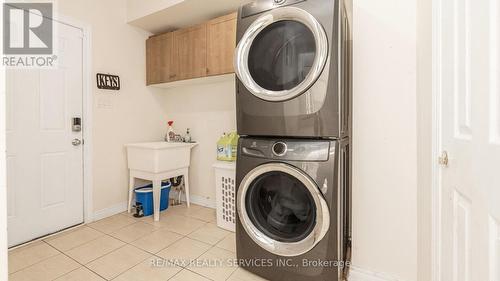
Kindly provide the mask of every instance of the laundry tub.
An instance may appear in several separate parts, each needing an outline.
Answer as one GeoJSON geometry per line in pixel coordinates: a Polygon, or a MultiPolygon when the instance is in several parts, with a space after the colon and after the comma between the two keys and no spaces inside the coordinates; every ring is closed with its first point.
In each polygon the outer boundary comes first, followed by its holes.
{"type": "MultiPolygon", "coordinates": [[[[136,206],[138,202],[142,205],[143,209],[144,216],[149,216],[153,214],[153,188],[152,184],[148,184],[150,185],[143,186],[135,189],[136,206]]],[[[160,199],[160,211],[168,209],[169,205],[169,195],[171,188],[171,182],[162,182],[161,192],[160,199]]]]}

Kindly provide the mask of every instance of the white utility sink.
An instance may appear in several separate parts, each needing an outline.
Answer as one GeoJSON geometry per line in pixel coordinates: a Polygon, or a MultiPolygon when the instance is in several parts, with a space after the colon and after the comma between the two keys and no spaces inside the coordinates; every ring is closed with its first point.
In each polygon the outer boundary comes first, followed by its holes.
{"type": "Polygon", "coordinates": [[[128,159],[128,168],[130,169],[154,173],[158,173],[188,167],[190,164],[190,152],[193,147],[197,145],[196,143],[179,143],[157,142],[151,142],[147,143],[140,143],[126,144],[128,159]]]}
{"type": "Polygon", "coordinates": [[[149,180],[153,182],[154,211],[154,220],[159,221],[159,209],[161,181],[182,175],[184,178],[186,201],[189,208],[190,204],[189,195],[189,177],[190,155],[191,149],[198,144],[194,143],[179,143],[157,142],[149,142],[147,143],[138,143],[126,144],[127,152],[128,166],[130,173],[128,212],[131,210],[133,194],[135,187],[135,179],[137,178],[145,180],[149,180]]]}

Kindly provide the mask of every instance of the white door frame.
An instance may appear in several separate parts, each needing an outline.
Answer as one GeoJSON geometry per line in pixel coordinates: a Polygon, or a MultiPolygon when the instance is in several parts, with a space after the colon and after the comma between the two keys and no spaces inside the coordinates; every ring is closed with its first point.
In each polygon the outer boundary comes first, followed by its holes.
{"type": "Polygon", "coordinates": [[[437,159],[441,152],[441,136],[440,132],[442,127],[441,112],[441,100],[442,96],[441,87],[441,49],[441,37],[442,29],[441,22],[442,0],[433,0],[432,3],[432,137],[431,164],[432,171],[431,200],[432,228],[431,241],[431,281],[440,281],[441,273],[441,190],[440,181],[441,183],[441,171],[437,159]]]}
{"type": "MultiPolygon", "coordinates": [[[[7,238],[7,213],[6,178],[6,128],[6,110],[0,110],[0,186],[0,280],[7,280],[8,276],[8,262],[7,249],[8,245],[7,238]]],[[[5,71],[4,67],[0,65],[0,85],[4,85],[4,89],[0,89],[0,108],[6,108],[6,103],[5,99],[6,95],[2,94],[5,92],[5,71]]],[[[3,16],[0,14],[0,22],[3,22],[3,16]]]]}
{"type": "Polygon", "coordinates": [[[82,64],[83,68],[82,72],[83,76],[82,80],[83,90],[83,138],[84,142],[83,149],[83,180],[84,194],[83,198],[84,202],[84,223],[89,223],[94,220],[93,211],[93,172],[92,168],[93,132],[93,96],[92,91],[93,87],[92,70],[92,43],[91,41],[92,37],[91,26],[88,24],[64,15],[58,14],[56,21],[62,24],[69,25],[82,30],[83,36],[82,42],[83,58],[82,64]]]}

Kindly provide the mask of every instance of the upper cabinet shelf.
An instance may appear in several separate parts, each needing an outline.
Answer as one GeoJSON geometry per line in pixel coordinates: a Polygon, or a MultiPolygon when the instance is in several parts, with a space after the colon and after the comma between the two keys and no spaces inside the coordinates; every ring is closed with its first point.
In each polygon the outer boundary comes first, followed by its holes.
{"type": "Polygon", "coordinates": [[[231,13],[231,14],[220,17],[198,25],[150,37],[146,42],[146,49],[147,85],[161,84],[176,81],[218,75],[226,74],[234,72],[233,65],[233,55],[236,44],[236,25],[237,13],[231,13]]]}

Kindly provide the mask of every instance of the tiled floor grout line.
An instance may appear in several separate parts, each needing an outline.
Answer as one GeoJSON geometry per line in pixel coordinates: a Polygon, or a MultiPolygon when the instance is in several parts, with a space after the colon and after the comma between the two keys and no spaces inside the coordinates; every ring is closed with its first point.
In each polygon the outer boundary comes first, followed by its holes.
{"type": "Polygon", "coordinates": [[[235,275],[235,274],[238,269],[237,267],[236,270],[235,270],[230,274],[228,278],[226,278],[226,280],[230,280],[233,275],[235,275]]]}
{"type": "MultiPolygon", "coordinates": [[[[128,268],[113,278],[111,279],[103,278],[106,280],[113,280],[117,278],[121,275],[125,273],[136,266],[140,264],[151,257],[152,256],[149,256],[144,259],[139,261],[139,262],[128,268]]],[[[135,246],[131,245],[129,245],[133,247],[135,246]]]]}
{"type": "Polygon", "coordinates": [[[128,245],[129,244],[125,244],[113,250],[90,261],[85,264],[83,264],[83,267],[94,273],[100,277],[105,280],[111,280],[113,279],[108,279],[103,276],[102,276],[98,273],[89,267],[86,265],[88,265],[96,260],[114,252],[128,245]]]}
{"type": "MultiPolygon", "coordinates": [[[[185,236],[193,240],[207,244],[211,246],[215,246],[221,242],[227,237],[232,233],[230,233],[226,234],[223,238],[220,239],[214,244],[213,245],[195,238],[189,237],[189,235],[193,233],[194,231],[192,232],[187,236],[185,236]]],[[[200,229],[199,227],[197,230],[194,230],[196,231],[200,229]]]]}
{"type": "MultiPolygon", "coordinates": [[[[174,233],[181,236],[181,237],[172,243],[158,251],[157,253],[151,253],[142,249],[139,248],[134,245],[130,244],[137,240],[141,239],[141,237],[134,240],[129,243],[121,240],[117,238],[110,235],[108,236],[110,236],[125,243],[126,243],[123,247],[126,245],[129,245],[147,253],[151,255],[145,259],[136,264],[124,271],[114,278],[112,280],[117,278],[121,275],[126,273],[129,270],[151,257],[157,257],[162,259],[164,259],[156,254],[160,252],[171,246],[177,242],[185,238],[190,234],[199,229],[199,227],[186,235],[167,229],[167,231],[174,233]]],[[[153,231],[147,235],[166,227],[160,225],[160,227],[154,231],[153,231]]],[[[186,268],[178,266],[180,269],[178,273],[176,273],[176,275],[180,272],[186,268]]],[[[135,221],[138,222],[149,223],[138,220],[135,221]]],[[[120,213],[122,215],[128,217],[126,214],[120,213]]],[[[150,224],[154,226],[154,222],[150,224]]],[[[168,279],[172,279],[175,275],[172,277],[168,279]]],[[[203,223],[204,221],[199,220],[203,223]]],[[[204,225],[200,227],[200,228],[203,227],[206,223],[204,225]]],[[[115,232],[119,230],[115,230],[114,232],[115,232]]],[[[200,256],[204,254],[205,252],[204,253],[200,255],[200,256]]],[[[103,279],[107,280],[106,278],[103,279]]]]}
{"type": "Polygon", "coordinates": [[[36,243],[43,243],[51,245],[47,242],[47,238],[48,239],[61,235],[61,237],[68,235],[76,231],[80,228],[84,227],[87,225],[84,223],[78,225],[62,230],[58,232],[29,241],[23,244],[18,245],[7,249],[9,254],[12,250],[13,251],[19,250],[26,247],[27,248],[36,246],[36,243]]]}
{"type": "MultiPolygon", "coordinates": [[[[55,250],[56,253],[33,264],[10,273],[10,275],[26,269],[61,254],[70,259],[80,266],[77,268],[59,276],[54,279],[60,278],[82,268],[88,270],[94,274],[105,280],[112,280],[119,277],[150,258],[163,258],[157,254],[174,245],[180,241],[187,238],[209,246],[208,249],[196,256],[193,260],[198,259],[205,254],[215,248],[229,252],[231,251],[218,246],[218,244],[232,234],[228,231],[222,238],[218,239],[213,245],[204,241],[188,236],[204,227],[211,225],[216,225],[216,220],[206,220],[184,214],[180,214],[172,213],[173,216],[183,217],[204,223],[186,234],[176,232],[168,228],[164,225],[155,224],[155,222],[150,222],[134,218],[126,213],[121,212],[117,214],[135,221],[116,229],[109,233],[106,233],[97,228],[95,228],[90,224],[81,224],[81,228],[87,227],[99,233],[99,236],[85,242],[64,250],[60,250],[44,239],[39,240],[44,244],[55,250]],[[89,264],[103,257],[119,250],[128,245],[147,254],[146,258],[141,260],[111,279],[108,279],[88,267],[89,264]],[[77,248],[86,245],[104,237],[107,237],[119,241],[124,244],[90,261],[85,264],[81,263],[65,253],[77,248]],[[164,230],[180,236],[175,240],[155,253],[150,252],[132,244],[144,237],[160,230],[164,230]],[[112,235],[117,232],[136,223],[144,223],[158,227],[147,234],[128,242],[124,241],[119,238],[112,235]]],[[[170,280],[185,270],[202,277],[211,280],[212,279],[188,268],[191,262],[185,267],[173,264],[171,264],[180,270],[167,280],[170,280]]],[[[226,279],[229,279],[237,271],[236,267],[226,279]]],[[[59,237],[64,237],[74,232],[71,231],[59,237]]],[[[203,212],[202,208],[194,212],[203,212]]]]}
{"type": "MultiPolygon", "coordinates": [[[[87,267],[87,265],[100,258],[104,256],[112,253],[128,245],[138,248],[128,243],[112,236],[108,234],[103,233],[103,235],[98,238],[92,240],[70,249],[68,251],[87,244],[105,236],[107,236],[113,239],[115,239],[125,244],[121,246],[108,252],[96,258],[89,261],[85,264],[83,264],[73,258],[67,254],[59,250],[53,246],[49,244],[49,246],[50,246],[64,255],[73,260],[82,266],[96,274],[102,278],[106,280],[108,280],[109,279],[105,278],[94,271],[91,268],[87,267]]],[[[44,242],[48,244],[47,242],[43,241],[44,242]]]]}
{"type": "MultiPolygon", "coordinates": [[[[121,240],[112,236],[108,234],[105,234],[105,235],[120,241],[124,243],[125,244],[101,256],[90,261],[85,264],[82,264],[82,266],[94,273],[96,274],[105,280],[112,280],[118,278],[118,277],[139,264],[143,262],[152,256],[154,256],[159,257],[154,254],[135,246],[131,244],[133,242],[140,239],[140,238],[137,239],[129,243],[121,240]],[[138,263],[133,265],[133,266],[122,272],[117,276],[112,279],[108,279],[100,275],[87,266],[89,264],[96,260],[112,253],[128,245],[137,249],[141,251],[143,251],[150,255],[146,259],[142,260],[138,263]]],[[[159,252],[160,252],[165,249],[172,245],[173,243],[158,251],[159,252]]],[[[186,237],[187,236],[183,236],[174,242],[174,243],[186,237]]]]}
{"type": "MultiPolygon", "coordinates": [[[[128,245],[129,244],[124,242],[120,240],[119,241],[124,243],[124,245],[119,246],[119,247],[108,252],[96,258],[89,261],[85,264],[83,266],[87,267],[87,265],[95,261],[100,258],[112,253],[128,245]]],[[[113,238],[112,236],[111,238],[113,238]]]]}
{"type": "MultiPolygon", "coordinates": [[[[91,226],[91,224],[96,223],[94,222],[93,222],[85,225],[93,229],[108,235],[122,229],[127,227],[133,224],[137,223],[137,221],[133,223],[131,223],[116,229],[109,233],[104,233],[106,232],[101,231],[98,229],[91,226]]],[[[97,220],[96,222],[98,222],[97,220]]]]}
{"type": "Polygon", "coordinates": [[[57,278],[61,278],[69,274],[82,268],[83,267],[79,267],[69,272],[57,277],[51,280],[53,281],[59,279],[57,278]]]}
{"type": "MultiPolygon", "coordinates": [[[[81,246],[82,246],[89,243],[101,238],[106,235],[106,234],[102,232],[92,228],[94,230],[100,233],[101,235],[95,238],[78,245],[73,247],[66,250],[64,251],[69,251],[81,246]]],[[[52,247],[57,250],[61,252],[63,252],[63,251],[58,249],[47,241],[45,240],[41,240],[52,247]]],[[[66,236],[72,233],[69,233],[65,235],[60,236],[62,237],[66,236]]],[[[84,228],[87,225],[83,225],[84,228]]],[[[60,238],[59,236],[58,238],[60,238]]]]}
{"type": "Polygon", "coordinates": [[[81,266],[77,268],[76,269],[71,271],[67,273],[57,277],[51,280],[55,280],[64,276],[83,267],[89,270],[98,276],[104,279],[104,280],[108,280],[107,279],[100,275],[96,272],[95,272],[88,268],[83,264],[69,256],[65,253],[59,250],[53,246],[49,244],[49,246],[50,246],[56,250],[58,250],[60,253],[74,261],[81,266]]]}
{"type": "MultiPolygon", "coordinates": [[[[182,267],[182,268],[198,275],[204,277],[202,278],[209,279],[209,280],[216,281],[206,276],[202,275],[192,270],[187,267],[182,267]]],[[[204,252],[198,256],[193,259],[195,260],[199,258],[214,248],[219,248],[215,246],[217,245],[210,245],[211,247],[204,252]]],[[[237,269],[237,268],[225,279],[225,280],[229,279],[234,273],[237,269]]],[[[224,250],[226,249],[221,249],[224,250]]],[[[196,241],[198,241],[197,239],[196,241]]],[[[205,244],[207,244],[206,242],[205,244]]]]}
{"type": "Polygon", "coordinates": [[[55,249],[58,253],[51,256],[45,258],[28,266],[22,268],[13,272],[9,272],[8,275],[11,275],[24,270],[28,268],[36,265],[40,263],[56,256],[60,254],[62,254],[62,252],[57,249],[56,249],[49,244],[43,240],[41,240],[37,242],[40,242],[46,244],[50,247],[55,249]]]}
{"type": "Polygon", "coordinates": [[[200,276],[206,279],[214,281],[214,280],[206,276],[202,275],[187,268],[184,270],[190,271],[190,272],[200,276]]]}
{"type": "MultiPolygon", "coordinates": [[[[185,235],[174,231],[167,229],[167,231],[172,232],[181,236],[182,237],[165,247],[160,250],[155,254],[154,254],[130,244],[142,238],[138,238],[130,242],[126,242],[119,239],[111,235],[110,234],[133,224],[130,224],[114,231],[109,234],[105,234],[122,242],[126,244],[119,248],[121,248],[127,245],[131,246],[152,255],[147,258],[134,265],[121,273],[117,276],[111,280],[118,278],[120,275],[124,274],[129,270],[153,256],[158,258],[164,259],[156,254],[160,252],[166,249],[182,239],[187,238],[192,239],[196,241],[201,242],[210,246],[210,248],[205,251],[201,254],[194,259],[196,259],[203,255],[215,246],[193,238],[188,237],[189,235],[198,230],[211,222],[205,222],[205,221],[194,218],[188,216],[180,215],[181,216],[197,220],[204,223],[204,224],[185,235]]],[[[176,275],[183,270],[187,270],[192,271],[182,266],[177,266],[181,269],[176,275]]],[[[165,227],[160,225],[158,229],[148,234],[148,235],[165,227]]],[[[118,214],[127,217],[131,218],[122,212],[118,214]]],[[[139,222],[147,223],[149,222],[144,222],[136,219],[136,223],[139,222]]],[[[201,275],[197,273],[192,272],[203,277],[209,279],[209,278],[201,275]]],[[[117,249],[106,254],[106,255],[111,253],[119,249],[117,249]]],[[[87,268],[93,272],[93,271],[84,265],[86,269],[87,268]]],[[[150,224],[154,226],[154,222],[150,224]]],[[[106,280],[109,280],[107,279],[99,275],[106,280]]],[[[86,263],[89,264],[93,261],[86,263]]],[[[175,276],[169,278],[169,280],[175,276]]],[[[92,260],[94,261],[99,258],[92,260]]]]}

